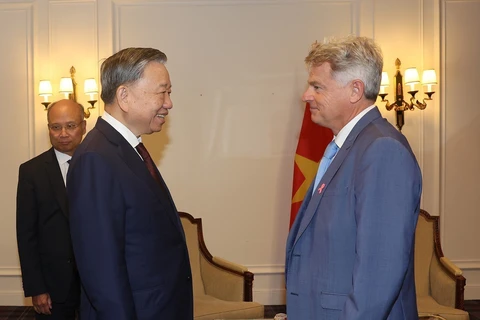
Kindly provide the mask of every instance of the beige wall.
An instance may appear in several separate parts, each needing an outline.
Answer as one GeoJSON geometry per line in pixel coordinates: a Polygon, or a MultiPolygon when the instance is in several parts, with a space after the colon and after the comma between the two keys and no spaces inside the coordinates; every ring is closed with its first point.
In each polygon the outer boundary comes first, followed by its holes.
{"type": "MultiPolygon", "coordinates": [[[[414,65],[421,69],[436,68],[440,81],[435,98],[424,111],[407,112],[404,132],[418,157],[424,176],[423,207],[432,214],[441,214],[445,254],[463,267],[467,276],[466,298],[480,298],[480,254],[476,248],[479,221],[473,195],[479,175],[474,165],[480,161],[479,130],[474,124],[479,112],[472,95],[479,67],[475,64],[480,45],[475,33],[480,26],[465,29],[463,20],[473,21],[480,9],[480,1],[404,0],[400,6],[395,0],[309,1],[209,1],[65,0],[16,1],[12,3],[0,0],[0,38],[3,44],[0,48],[0,94],[3,99],[3,115],[0,119],[1,148],[8,156],[2,157],[0,191],[2,210],[0,231],[0,305],[23,304],[15,236],[15,199],[18,165],[49,147],[44,114],[37,90],[38,80],[48,78],[57,86],[60,77],[69,75],[69,67],[75,65],[80,102],[86,104],[82,81],[88,77],[97,77],[101,60],[122,48],[130,46],[152,46],[163,50],[169,58],[168,67],[172,77],[174,106],[163,132],[144,138],[174,196],[178,209],[203,218],[206,243],[212,253],[246,265],[255,273],[254,299],[265,304],[284,303],[284,247],[288,228],[293,160],[303,108],[300,98],[306,82],[306,73],[302,62],[311,42],[333,35],[359,34],[374,37],[384,49],[386,71],[393,75],[396,57],[401,58],[403,69],[414,65]]],[[[88,122],[88,129],[92,128],[103,107],[100,102],[88,122]]],[[[383,113],[391,122],[395,118],[378,102],[383,113]]]]}

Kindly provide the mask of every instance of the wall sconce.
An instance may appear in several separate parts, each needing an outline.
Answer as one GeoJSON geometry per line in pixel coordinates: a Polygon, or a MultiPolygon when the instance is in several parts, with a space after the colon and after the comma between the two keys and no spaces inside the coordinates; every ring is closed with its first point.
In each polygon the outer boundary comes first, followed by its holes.
{"type": "Polygon", "coordinates": [[[414,87],[420,83],[418,72],[416,68],[410,68],[405,70],[405,85],[409,85],[410,89],[408,92],[411,96],[409,103],[404,100],[403,89],[403,77],[400,71],[401,61],[397,57],[395,63],[397,70],[394,77],[395,81],[395,101],[392,105],[384,98],[389,94],[384,91],[390,84],[387,72],[382,72],[382,75],[379,95],[386,104],[386,109],[389,111],[394,109],[396,113],[396,126],[400,132],[404,124],[404,110],[412,110],[416,107],[421,110],[423,110],[428,106],[426,101],[430,100],[435,91],[432,91],[432,86],[437,84],[436,74],[434,69],[424,71],[422,77],[422,85],[427,86],[427,90],[423,92],[428,96],[421,101],[415,100],[415,96],[418,92],[414,87]]]}
{"type": "MultiPolygon", "coordinates": [[[[75,75],[76,71],[73,65],[70,69],[70,77],[64,77],[60,79],[59,93],[64,94],[66,99],[70,99],[77,102],[77,94],[76,90],[77,84],[75,80],[75,75]]],[[[84,93],[89,96],[88,104],[92,105],[88,107],[84,112],[85,118],[89,118],[90,114],[90,109],[94,109],[97,101],[94,97],[94,95],[98,94],[98,87],[95,79],[90,78],[85,80],[84,85],[84,93]]],[[[51,103],[49,99],[53,92],[51,82],[48,80],[41,80],[39,83],[39,96],[43,97],[43,102],[41,102],[46,111],[51,103]]]]}

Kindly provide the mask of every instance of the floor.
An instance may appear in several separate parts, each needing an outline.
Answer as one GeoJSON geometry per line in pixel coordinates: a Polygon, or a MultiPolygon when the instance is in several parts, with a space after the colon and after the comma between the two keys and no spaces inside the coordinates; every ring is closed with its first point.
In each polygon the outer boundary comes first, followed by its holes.
{"type": "MultiPolygon", "coordinates": [[[[470,318],[470,320],[480,320],[480,300],[465,300],[465,310],[469,312],[470,318]]],[[[280,305],[278,306],[265,306],[265,318],[273,318],[276,313],[286,313],[285,306],[280,305]]]]}
{"type": "MultiPolygon", "coordinates": [[[[0,306],[0,320],[34,320],[34,312],[32,307],[20,307],[0,306]]],[[[469,312],[470,316],[470,320],[480,320],[480,300],[465,300],[465,310],[469,312]]],[[[266,305],[265,308],[265,318],[272,318],[278,313],[285,313],[285,305],[280,305],[270,306],[266,305]]]]}
{"type": "Polygon", "coordinates": [[[480,300],[465,300],[465,310],[469,312],[470,316],[470,320],[480,320],[480,300]]]}
{"type": "Polygon", "coordinates": [[[286,309],[285,305],[266,305],[264,308],[264,318],[272,318],[278,313],[286,313],[286,309]]]}

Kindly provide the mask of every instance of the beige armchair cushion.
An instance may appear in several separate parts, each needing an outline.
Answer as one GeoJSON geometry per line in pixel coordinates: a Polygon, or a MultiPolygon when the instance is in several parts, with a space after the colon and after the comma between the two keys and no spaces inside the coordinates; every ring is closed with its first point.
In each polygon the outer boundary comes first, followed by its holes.
{"type": "Polygon", "coordinates": [[[428,296],[422,297],[417,297],[417,304],[422,306],[422,310],[419,309],[419,316],[430,314],[439,315],[444,318],[448,320],[469,320],[469,314],[463,310],[461,310],[441,305],[435,301],[432,297],[428,296]]]}
{"type": "Polygon", "coordinates": [[[208,295],[204,295],[202,296],[195,296],[194,302],[195,318],[197,320],[231,319],[256,319],[263,318],[264,314],[264,308],[255,302],[244,302],[240,303],[238,302],[221,300],[208,295]]]}

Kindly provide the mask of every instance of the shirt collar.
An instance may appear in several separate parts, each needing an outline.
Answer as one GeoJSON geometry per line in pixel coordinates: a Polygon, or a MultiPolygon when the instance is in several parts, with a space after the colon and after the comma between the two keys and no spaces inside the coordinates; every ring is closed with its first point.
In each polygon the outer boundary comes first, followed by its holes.
{"type": "Polygon", "coordinates": [[[102,119],[106,121],[108,123],[124,137],[133,148],[134,148],[141,142],[142,142],[141,136],[137,138],[132,132],[130,129],[129,129],[123,124],[107,112],[105,111],[103,115],[102,114],[102,119]]]}
{"type": "Polygon", "coordinates": [[[354,127],[363,116],[375,107],[375,105],[371,105],[373,106],[368,107],[363,110],[345,125],[334,138],[335,142],[339,148],[341,148],[350,133],[354,127]]]}
{"type": "Polygon", "coordinates": [[[58,163],[61,165],[62,165],[71,159],[71,156],[67,154],[61,152],[55,149],[54,150],[58,163]]]}

